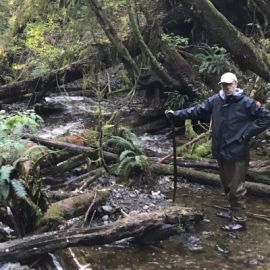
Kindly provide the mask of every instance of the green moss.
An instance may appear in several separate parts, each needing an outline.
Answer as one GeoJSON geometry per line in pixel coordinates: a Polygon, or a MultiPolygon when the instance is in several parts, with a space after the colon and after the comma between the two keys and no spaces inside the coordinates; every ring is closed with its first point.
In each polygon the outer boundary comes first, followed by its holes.
{"type": "Polygon", "coordinates": [[[193,139],[197,137],[198,135],[194,130],[192,125],[192,121],[189,119],[188,118],[185,122],[185,136],[189,139],[193,139]]]}
{"type": "Polygon", "coordinates": [[[57,207],[52,207],[48,209],[50,210],[48,211],[47,211],[41,219],[40,222],[41,224],[45,224],[56,221],[63,220],[65,215],[65,212],[57,207]]]}

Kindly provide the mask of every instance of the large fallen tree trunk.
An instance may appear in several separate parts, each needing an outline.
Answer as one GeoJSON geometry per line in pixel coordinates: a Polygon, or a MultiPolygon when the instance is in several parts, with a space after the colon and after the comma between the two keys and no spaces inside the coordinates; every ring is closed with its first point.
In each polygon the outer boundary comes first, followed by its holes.
{"type": "MultiPolygon", "coordinates": [[[[200,171],[192,169],[178,167],[177,174],[180,177],[184,177],[187,181],[214,186],[221,186],[220,181],[220,179],[218,175],[212,173],[200,171]]],[[[247,180],[246,185],[249,194],[265,197],[269,197],[270,195],[270,185],[258,183],[248,182],[247,180]]],[[[171,165],[152,163],[150,166],[152,171],[156,174],[165,175],[172,175],[173,173],[173,166],[171,165]]]]}
{"type": "Polygon", "coordinates": [[[257,74],[263,78],[270,83],[270,58],[268,54],[264,51],[255,46],[252,41],[239,31],[227,20],[225,16],[220,13],[209,0],[181,0],[181,2],[188,12],[206,28],[220,44],[226,48],[236,60],[236,62],[240,63],[243,67],[247,68],[257,74]]]}
{"type": "Polygon", "coordinates": [[[0,244],[0,262],[19,261],[31,258],[42,254],[69,247],[83,245],[92,246],[97,245],[101,245],[114,242],[118,240],[133,237],[141,237],[144,235],[151,234],[151,232],[165,224],[182,224],[195,223],[200,221],[203,219],[203,215],[201,211],[196,210],[189,208],[174,207],[167,209],[165,209],[150,213],[143,213],[134,215],[130,215],[108,226],[103,226],[95,228],[89,228],[73,229],[62,231],[56,231],[10,241],[0,244]]]}
{"type": "Polygon", "coordinates": [[[0,87],[0,98],[1,100],[9,98],[15,101],[21,96],[28,93],[32,93],[34,97],[36,92],[43,91],[42,95],[45,95],[46,91],[61,86],[65,84],[76,80],[82,78],[84,69],[86,65],[88,65],[91,60],[92,56],[98,54],[93,52],[93,55],[78,61],[70,64],[64,67],[54,70],[46,75],[27,80],[20,81],[13,83],[8,84],[0,87]]]}

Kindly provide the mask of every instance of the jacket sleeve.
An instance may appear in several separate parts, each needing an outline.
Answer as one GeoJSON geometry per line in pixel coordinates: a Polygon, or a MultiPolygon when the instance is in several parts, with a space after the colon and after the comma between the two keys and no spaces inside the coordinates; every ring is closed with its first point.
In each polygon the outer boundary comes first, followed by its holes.
{"type": "Polygon", "coordinates": [[[183,120],[185,119],[189,119],[196,120],[209,117],[212,113],[213,103],[213,97],[211,97],[204,101],[204,102],[193,107],[181,110],[178,110],[174,112],[175,117],[179,118],[183,120]]]}
{"type": "Polygon", "coordinates": [[[249,114],[253,120],[246,130],[242,136],[245,140],[245,138],[249,139],[253,136],[257,135],[265,130],[270,127],[270,111],[261,106],[257,106],[255,101],[253,100],[252,100],[247,109],[249,114]]]}

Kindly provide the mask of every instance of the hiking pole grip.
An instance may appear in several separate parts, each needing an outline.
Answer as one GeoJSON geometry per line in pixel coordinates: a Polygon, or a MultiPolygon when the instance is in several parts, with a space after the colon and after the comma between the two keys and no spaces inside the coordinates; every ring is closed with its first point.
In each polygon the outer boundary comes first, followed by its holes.
{"type": "Polygon", "coordinates": [[[173,203],[174,203],[176,199],[177,185],[177,161],[176,144],[176,136],[175,127],[173,119],[170,119],[170,121],[172,132],[172,137],[173,155],[173,162],[174,178],[174,182],[173,199],[173,203]]]}

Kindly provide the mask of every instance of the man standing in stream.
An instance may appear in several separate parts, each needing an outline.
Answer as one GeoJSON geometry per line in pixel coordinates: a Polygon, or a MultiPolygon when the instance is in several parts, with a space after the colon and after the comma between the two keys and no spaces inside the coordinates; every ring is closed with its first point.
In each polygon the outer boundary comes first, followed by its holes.
{"type": "Polygon", "coordinates": [[[246,204],[245,197],[246,193],[245,178],[247,171],[250,157],[249,154],[249,142],[250,138],[266,130],[270,125],[270,111],[262,107],[260,103],[247,96],[242,89],[237,88],[237,78],[235,74],[229,72],[222,75],[219,84],[222,88],[219,92],[202,103],[190,108],[175,111],[169,110],[165,111],[166,116],[171,119],[179,119],[177,120],[191,119],[195,120],[207,117],[211,117],[212,121],[212,156],[218,160],[220,177],[225,194],[228,199],[230,208],[231,222],[221,228],[226,231],[243,230],[246,228],[246,204]]]}

